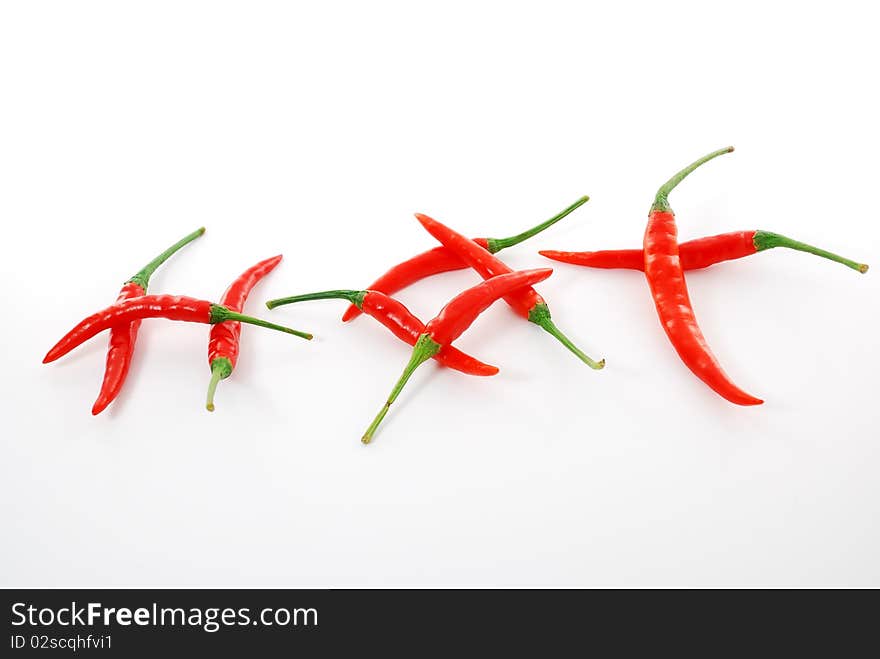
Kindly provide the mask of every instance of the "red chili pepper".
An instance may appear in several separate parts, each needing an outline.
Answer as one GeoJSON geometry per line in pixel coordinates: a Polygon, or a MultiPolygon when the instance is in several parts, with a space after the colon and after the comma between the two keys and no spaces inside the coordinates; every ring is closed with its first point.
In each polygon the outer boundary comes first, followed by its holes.
{"type": "MultiPolygon", "coordinates": [[[[386,294],[376,291],[332,290],[271,300],[266,303],[269,310],[279,306],[303,301],[327,299],[346,299],[361,310],[377,320],[387,328],[398,338],[411,346],[415,345],[420,336],[425,332],[425,325],[400,302],[386,294]]],[[[482,362],[450,345],[446,345],[433,358],[445,366],[469,375],[482,376],[491,376],[498,373],[499,368],[482,362]]]]}
{"type": "MultiPolygon", "coordinates": [[[[206,407],[208,411],[214,411],[213,399],[218,382],[230,376],[237,362],[241,329],[241,322],[231,320],[215,324],[211,328],[209,336],[208,359],[212,374],[208,390],[206,407]]],[[[227,288],[220,301],[222,305],[234,312],[241,312],[250,293],[256,284],[277,266],[282,259],[282,254],[262,261],[247,269],[227,288]]]]}
{"type": "MultiPolygon", "coordinates": [[[[367,290],[378,291],[391,295],[425,278],[442,273],[467,268],[467,264],[455,253],[443,246],[439,246],[394,266],[369,286],[367,290]]],[[[502,239],[484,238],[475,238],[473,241],[493,254],[522,242],[540,233],[568,215],[589,200],[589,196],[584,196],[548,220],[517,235],[502,239]]],[[[360,311],[353,303],[348,308],[342,318],[344,323],[359,315],[360,311]]]]}
{"type": "MultiPolygon", "coordinates": [[[[439,222],[425,215],[417,213],[416,217],[426,230],[443,245],[474,269],[484,279],[512,272],[511,268],[478,244],[439,222]]],[[[605,360],[595,361],[580,350],[556,327],[551,318],[550,311],[545,301],[530,285],[515,291],[505,296],[505,300],[517,314],[542,328],[556,338],[581,360],[593,369],[604,368],[605,360]]]]}
{"type": "MultiPolygon", "coordinates": [[[[97,415],[102,411],[115,399],[122,387],[128,373],[140,324],[140,320],[124,325],[111,327],[104,377],[101,389],[92,409],[92,414],[97,415]]],[[[150,278],[157,268],[181,248],[205,233],[205,228],[203,227],[188,235],[160,254],[124,284],[116,301],[118,303],[128,299],[145,295],[148,287],[150,278]]]]}
{"type": "MultiPolygon", "coordinates": [[[[741,231],[700,238],[679,244],[679,253],[682,267],[685,271],[705,268],[714,264],[747,256],[776,247],[784,247],[813,254],[842,264],[863,274],[869,269],[868,265],[859,263],[827,251],[772,232],[758,231],[741,231]]],[[[588,251],[580,252],[546,250],[538,252],[543,256],[558,261],[595,268],[644,270],[644,252],[640,248],[619,250],[588,251]]]]}
{"type": "Polygon", "coordinates": [[[368,428],[361,440],[365,445],[370,442],[376,430],[407,382],[418,367],[428,359],[434,356],[456,339],[474,322],[476,318],[496,300],[509,294],[514,291],[546,279],[552,273],[552,269],[541,269],[503,274],[486,280],[454,297],[440,312],[435,318],[428,322],[414,346],[411,357],[385,404],[368,428]]]}
{"type": "Polygon", "coordinates": [[[232,320],[276,330],[310,340],[312,335],[256,318],[243,315],[225,307],[211,302],[183,296],[161,295],[145,295],[117,303],[84,319],[66,334],[45,356],[43,363],[49,363],[63,356],[81,344],[103,331],[118,325],[148,318],[155,318],[159,317],[178,321],[214,324],[232,320]]]}
{"type": "Polygon", "coordinates": [[[741,405],[755,405],[763,402],[740,389],[728,377],[709,348],[696,320],[690,300],[679,254],[675,217],[668,203],[668,194],[689,174],[702,164],[716,157],[733,151],[733,146],[714,152],[698,160],[675,175],[659,189],[650,211],[644,238],[644,252],[645,272],[662,326],[682,360],[694,374],[720,395],[731,402],[741,405]]]}

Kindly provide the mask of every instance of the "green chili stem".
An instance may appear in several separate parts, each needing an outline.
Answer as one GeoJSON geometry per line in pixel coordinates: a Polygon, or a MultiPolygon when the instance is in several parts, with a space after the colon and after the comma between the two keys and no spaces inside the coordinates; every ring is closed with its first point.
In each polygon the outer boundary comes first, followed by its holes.
{"type": "Polygon", "coordinates": [[[211,304],[210,323],[215,324],[227,321],[235,321],[258,326],[290,334],[309,340],[313,338],[312,334],[296,330],[269,322],[258,318],[241,314],[221,305],[211,304]]]}
{"type": "Polygon", "coordinates": [[[188,235],[164,251],[142,268],[139,272],[129,279],[127,283],[135,283],[141,286],[145,291],[148,287],[150,278],[157,268],[180,249],[205,233],[205,228],[201,227],[188,235]]]}
{"type": "Polygon", "coordinates": [[[231,361],[225,357],[219,357],[211,361],[211,370],[212,374],[208,389],[206,407],[207,410],[213,412],[215,408],[214,403],[214,397],[217,385],[219,381],[230,376],[233,369],[231,361]]]}
{"type": "Polygon", "coordinates": [[[519,234],[510,237],[499,239],[492,238],[487,239],[488,251],[493,254],[504,249],[518,244],[540,233],[565,217],[588,201],[590,197],[585,195],[569,206],[551,218],[540,224],[519,234]]]}
{"type": "Polygon", "coordinates": [[[812,254],[840,263],[861,273],[868,272],[869,266],[865,264],[859,263],[828,251],[813,246],[787,237],[776,233],[758,230],[753,237],[753,242],[757,251],[778,247],[783,247],[812,254]]]}
{"type": "Polygon", "coordinates": [[[680,182],[701,165],[721,155],[734,151],[734,147],[730,146],[706,155],[680,171],[665,183],[657,192],[651,211],[671,211],[668,201],[668,195],[680,182]]]}
{"type": "Polygon", "coordinates": [[[330,290],[275,299],[266,302],[266,306],[270,309],[280,306],[304,301],[328,299],[344,299],[361,308],[366,291],[346,290],[330,290]]]}
{"type": "Polygon", "coordinates": [[[361,439],[364,444],[369,444],[376,430],[401,392],[403,388],[417,368],[423,363],[438,353],[442,346],[431,338],[429,334],[421,334],[414,347],[411,357],[402,374],[393,389],[387,401],[368,428],[361,439]]]}
{"type": "Polygon", "coordinates": [[[542,328],[558,340],[575,355],[591,368],[599,370],[605,367],[605,359],[595,361],[583,352],[555,326],[551,318],[549,310],[546,304],[537,304],[531,311],[528,319],[542,328]]]}

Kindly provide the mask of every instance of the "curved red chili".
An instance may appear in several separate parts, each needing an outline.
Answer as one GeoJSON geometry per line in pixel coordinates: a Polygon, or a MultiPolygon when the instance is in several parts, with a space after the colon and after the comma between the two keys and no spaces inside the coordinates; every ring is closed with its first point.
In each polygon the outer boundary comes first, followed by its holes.
{"type": "MultiPolygon", "coordinates": [[[[121,389],[128,374],[141,321],[137,320],[130,323],[112,327],[110,332],[104,373],[101,388],[92,408],[92,414],[96,415],[102,412],[117,396],[121,389]]],[[[142,296],[147,292],[139,284],[132,282],[127,282],[122,288],[115,303],[119,303],[125,300],[142,296]]]]}
{"type": "MultiPolygon", "coordinates": [[[[459,256],[444,246],[438,246],[394,266],[369,286],[368,290],[377,291],[392,295],[420,280],[437,274],[467,268],[468,266],[459,256]]],[[[518,244],[542,232],[565,217],[588,201],[589,196],[584,196],[546,221],[517,235],[502,239],[484,238],[476,238],[472,240],[483,248],[494,254],[504,249],[518,244]]],[[[351,304],[342,317],[343,322],[347,322],[361,313],[355,304],[351,304]]]]}
{"type": "MultiPolygon", "coordinates": [[[[433,237],[471,267],[484,279],[512,272],[511,268],[478,244],[439,222],[423,214],[417,213],[416,218],[433,237]]],[[[504,296],[505,301],[520,316],[536,324],[556,338],[581,360],[593,369],[602,369],[606,360],[595,361],[580,350],[557,328],[551,317],[549,308],[544,299],[529,285],[504,296]]]]}
{"type": "Polygon", "coordinates": [[[146,295],[139,297],[125,300],[85,318],[66,334],[44,357],[43,363],[49,363],[63,356],[97,334],[114,326],[148,318],[165,318],[170,320],[211,324],[232,320],[260,326],[294,335],[306,339],[313,338],[311,334],[306,333],[235,312],[223,306],[211,302],[183,296],[161,295],[146,295]]]}
{"type": "MultiPolygon", "coordinates": [[[[140,324],[139,320],[126,325],[111,327],[104,376],[100,392],[92,408],[92,414],[97,415],[102,411],[115,399],[122,387],[128,373],[140,324]]],[[[205,233],[206,228],[202,227],[188,235],[161,253],[124,284],[116,301],[118,303],[128,299],[145,295],[148,287],[150,278],[157,268],[181,248],[205,233]]]]}
{"type": "MultiPolygon", "coordinates": [[[[418,339],[425,331],[425,325],[400,302],[386,294],[376,291],[332,290],[271,300],[266,303],[269,310],[279,306],[303,301],[327,299],[345,299],[389,329],[395,336],[413,347],[418,339]]],[[[443,365],[466,374],[478,376],[491,376],[500,372],[497,367],[484,363],[450,345],[445,345],[433,358],[443,365]]]]}
{"type": "Polygon", "coordinates": [[[702,380],[717,393],[731,402],[741,405],[756,405],[764,402],[747,393],[735,385],[726,374],[711,351],[699,327],[692,307],[680,258],[675,217],[668,203],[668,194],[689,174],[702,164],[716,157],[733,151],[733,146],[714,152],[698,160],[675,175],[659,189],[650,211],[644,238],[644,252],[645,272],[659,318],[668,337],[684,363],[702,380]]]}
{"type": "MultiPolygon", "coordinates": [[[[209,335],[208,360],[211,372],[206,405],[208,411],[214,411],[213,400],[216,388],[220,380],[229,377],[236,366],[239,350],[241,322],[231,320],[215,324],[211,328],[209,335]]],[[[221,298],[220,303],[232,311],[241,312],[248,297],[255,285],[278,265],[282,259],[282,255],[277,255],[256,264],[246,270],[232,282],[221,298]]]]}
{"type": "Polygon", "coordinates": [[[552,268],[508,273],[490,278],[454,297],[440,312],[437,316],[426,324],[425,330],[416,342],[410,359],[383,407],[379,412],[364,434],[361,441],[365,444],[370,442],[376,430],[407,382],[418,367],[428,359],[436,355],[464,332],[484,310],[488,308],[494,301],[519,289],[539,282],[552,275],[552,268]]]}
{"type": "MultiPolygon", "coordinates": [[[[776,233],[758,230],[733,232],[696,239],[679,244],[679,253],[682,266],[685,271],[705,268],[724,261],[741,258],[776,247],[783,247],[816,255],[844,265],[861,273],[868,272],[869,266],[776,233]]],[[[642,249],[624,249],[620,250],[586,251],[578,252],[547,250],[540,251],[539,254],[556,261],[596,268],[644,270],[644,253],[642,249]]]]}

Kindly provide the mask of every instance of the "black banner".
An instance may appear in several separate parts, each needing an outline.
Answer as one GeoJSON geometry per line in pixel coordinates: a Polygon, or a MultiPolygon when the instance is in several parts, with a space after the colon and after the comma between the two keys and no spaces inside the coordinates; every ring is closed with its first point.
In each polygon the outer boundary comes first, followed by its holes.
{"type": "Polygon", "coordinates": [[[877,644],[869,635],[877,616],[876,591],[771,591],[455,590],[5,590],[3,594],[7,633],[2,656],[14,657],[33,654],[137,657],[216,652],[238,656],[258,656],[271,652],[307,652],[318,656],[344,650],[395,656],[417,656],[440,649],[467,654],[478,648],[490,651],[535,649],[541,655],[603,650],[614,654],[648,650],[692,650],[710,656],[723,651],[790,651],[796,647],[823,648],[837,656],[850,648],[867,649],[877,644]]]}

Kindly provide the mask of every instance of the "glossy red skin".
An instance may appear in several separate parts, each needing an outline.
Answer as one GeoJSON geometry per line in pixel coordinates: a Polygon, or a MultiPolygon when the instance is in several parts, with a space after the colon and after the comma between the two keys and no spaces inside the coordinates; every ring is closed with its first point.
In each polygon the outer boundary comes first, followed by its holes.
{"type": "MultiPolygon", "coordinates": [[[[92,409],[92,414],[96,415],[103,411],[117,396],[128,374],[141,320],[136,320],[130,323],[115,326],[111,328],[104,377],[100,391],[92,409]]],[[[127,282],[122,288],[116,302],[117,304],[128,299],[139,297],[144,295],[146,291],[138,284],[134,282],[127,282]]]]}
{"type": "MultiPolygon", "coordinates": [[[[235,312],[241,313],[248,296],[256,284],[277,266],[282,259],[282,254],[260,262],[249,268],[233,281],[224,293],[219,303],[235,312]]],[[[241,323],[237,321],[226,321],[212,325],[209,336],[208,353],[208,364],[219,358],[227,358],[234,370],[237,363],[240,343],[241,323]]]]}
{"type": "Polygon", "coordinates": [[[65,335],[44,357],[43,364],[56,360],[99,333],[115,326],[128,324],[147,318],[159,317],[179,321],[205,323],[211,323],[211,302],[183,296],[161,295],[145,295],[119,302],[84,319],[65,335]]]}
{"type": "MultiPolygon", "coordinates": [[[[454,252],[441,245],[394,266],[370,285],[367,289],[391,295],[425,278],[438,274],[463,269],[469,266],[454,252]]],[[[358,316],[361,312],[356,305],[351,304],[342,317],[342,321],[346,322],[358,316]]],[[[476,238],[472,241],[488,250],[488,240],[484,238],[476,238]]]]}
{"type": "MultiPolygon", "coordinates": [[[[425,325],[401,303],[382,292],[369,290],[363,298],[362,311],[377,320],[392,332],[395,336],[409,345],[413,347],[421,335],[427,331],[425,325]]],[[[450,345],[444,345],[433,358],[443,365],[466,374],[478,376],[492,376],[499,372],[499,368],[484,363],[450,345]]]]}
{"type": "MultiPolygon", "coordinates": [[[[757,250],[754,242],[755,230],[734,232],[701,238],[679,244],[679,252],[682,268],[686,271],[700,269],[728,260],[732,260],[755,254],[757,250]]],[[[640,249],[571,252],[547,250],[539,252],[543,256],[558,261],[595,268],[644,270],[644,251],[640,249]]]]}
{"type": "Polygon", "coordinates": [[[675,217],[671,211],[654,211],[650,213],[644,239],[644,269],[661,323],[668,337],[682,360],[693,373],[717,393],[732,403],[743,405],[755,405],[763,402],[737,387],[725,373],[710,349],[698,325],[692,307],[680,258],[675,217]]]}
{"type": "Polygon", "coordinates": [[[514,272],[493,277],[459,294],[443,307],[439,314],[427,324],[425,330],[435,342],[442,346],[446,346],[461,335],[485,309],[500,298],[510,295],[512,292],[542,281],[552,274],[552,269],[544,269],[514,272]]]}
{"type": "MultiPolygon", "coordinates": [[[[425,215],[416,213],[416,217],[426,230],[445,247],[452,251],[464,262],[473,269],[485,280],[496,276],[513,272],[511,268],[479,244],[437,221],[425,215]]],[[[540,304],[545,304],[544,299],[530,286],[515,291],[503,297],[509,306],[521,317],[528,319],[533,308],[540,304]]]]}

